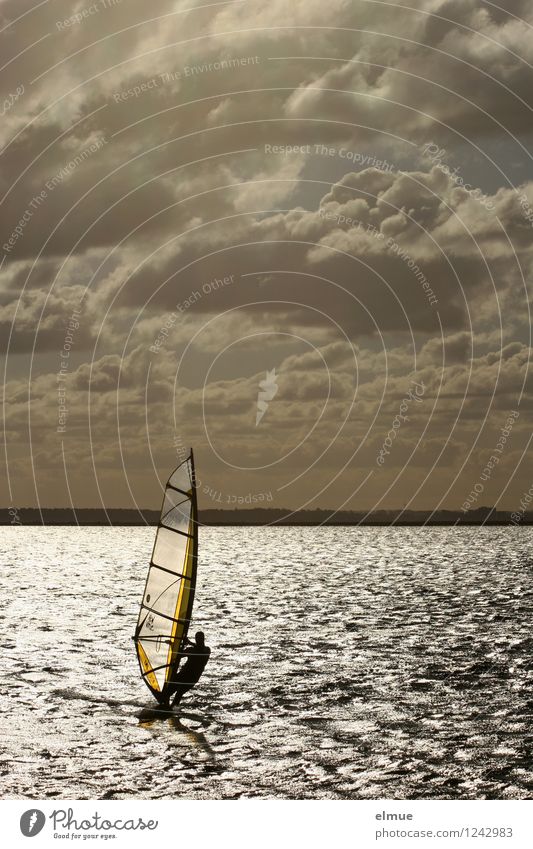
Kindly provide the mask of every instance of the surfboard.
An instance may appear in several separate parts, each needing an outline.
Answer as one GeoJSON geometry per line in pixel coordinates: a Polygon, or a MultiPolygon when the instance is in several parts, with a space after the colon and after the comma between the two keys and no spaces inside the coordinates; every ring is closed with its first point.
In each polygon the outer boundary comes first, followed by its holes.
{"type": "Polygon", "coordinates": [[[173,708],[166,709],[161,706],[155,707],[146,707],[136,714],[136,717],[141,721],[160,719],[167,719],[170,717],[179,717],[180,713],[178,709],[171,709],[173,708]]]}
{"type": "MultiPolygon", "coordinates": [[[[141,722],[151,722],[157,720],[168,720],[169,718],[179,720],[187,720],[197,723],[196,731],[200,728],[206,729],[211,725],[212,717],[198,714],[176,708],[172,708],[166,709],[160,706],[150,706],[144,708],[135,714],[136,718],[141,722]]],[[[194,730],[192,726],[187,725],[187,730],[194,730]]]]}

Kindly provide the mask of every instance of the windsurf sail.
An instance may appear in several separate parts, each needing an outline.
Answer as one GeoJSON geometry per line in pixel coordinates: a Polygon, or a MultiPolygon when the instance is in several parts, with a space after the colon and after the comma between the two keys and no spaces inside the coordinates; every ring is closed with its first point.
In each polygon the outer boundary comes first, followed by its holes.
{"type": "Polygon", "coordinates": [[[191,449],[189,457],[178,466],[171,475],[166,485],[163,504],[134,638],[142,677],[150,690],[159,702],[166,701],[172,681],[180,663],[185,644],[193,607],[196,580],[198,545],[198,522],[196,488],[193,453],[191,449]]]}

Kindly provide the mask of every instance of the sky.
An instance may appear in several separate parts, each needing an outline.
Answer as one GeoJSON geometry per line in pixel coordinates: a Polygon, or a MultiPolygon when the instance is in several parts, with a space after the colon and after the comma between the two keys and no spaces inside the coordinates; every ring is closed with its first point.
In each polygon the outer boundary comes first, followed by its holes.
{"type": "Polygon", "coordinates": [[[532,404],[530,295],[533,260],[533,8],[528,0],[420,0],[415,4],[369,0],[233,0],[208,3],[191,0],[0,1],[1,86],[0,157],[0,330],[3,360],[2,506],[158,508],[164,482],[191,445],[195,451],[201,507],[347,510],[471,510],[485,505],[516,511],[531,485],[532,404]]]}

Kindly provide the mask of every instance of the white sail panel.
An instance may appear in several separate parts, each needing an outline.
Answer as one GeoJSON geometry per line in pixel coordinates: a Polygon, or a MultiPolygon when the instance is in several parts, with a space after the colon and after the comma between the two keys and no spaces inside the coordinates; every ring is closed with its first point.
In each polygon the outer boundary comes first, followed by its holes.
{"type": "Polygon", "coordinates": [[[188,533],[189,527],[192,504],[190,498],[183,499],[183,495],[173,490],[167,490],[161,521],[163,525],[174,530],[183,533],[188,533]]]}
{"type": "Polygon", "coordinates": [[[188,536],[179,535],[163,526],[158,530],[152,558],[153,563],[164,568],[172,571],[176,574],[182,574],[182,568],[188,543],[188,536]]]}
{"type": "Polygon", "coordinates": [[[185,463],[179,466],[172,474],[167,485],[173,487],[186,493],[191,493],[192,485],[191,474],[188,465],[189,461],[185,461],[185,463]]]}

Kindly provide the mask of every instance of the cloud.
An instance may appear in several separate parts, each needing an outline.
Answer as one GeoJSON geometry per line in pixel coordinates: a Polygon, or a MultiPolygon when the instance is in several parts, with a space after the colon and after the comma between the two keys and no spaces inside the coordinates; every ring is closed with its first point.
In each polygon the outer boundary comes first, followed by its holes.
{"type": "MultiPolygon", "coordinates": [[[[166,469],[174,462],[176,433],[199,448],[204,478],[212,489],[276,491],[277,504],[298,505],[315,496],[319,505],[378,503],[390,486],[387,504],[404,503],[413,493],[425,505],[461,503],[471,476],[508,409],[531,406],[528,280],[532,264],[533,171],[529,154],[532,49],[530,4],[517,0],[503,8],[476,0],[426,0],[410,9],[403,4],[294,2],[204,4],[200,2],[163,0],[150,10],[143,0],[130,0],[86,13],[64,0],[36,6],[28,0],[4,0],[0,5],[5,100],[0,128],[0,204],[2,208],[0,330],[7,350],[8,458],[22,500],[67,504],[63,451],[73,497],[79,504],[129,503],[128,469],[134,495],[145,507],[160,495],[153,467],[166,469]],[[424,382],[425,393],[380,475],[374,459],[413,377],[424,382]],[[255,424],[259,382],[274,368],[280,387],[257,428],[255,424]],[[70,319],[81,303],[64,378],[57,379],[70,319]],[[374,472],[362,496],[351,497],[363,470],[374,472]],[[66,431],[58,431],[61,392],[66,390],[66,431]],[[330,488],[329,481],[346,462],[348,468],[330,488]]],[[[528,432],[525,417],[518,420],[499,480],[510,479],[528,432]]],[[[506,496],[510,503],[527,473],[519,469],[506,496]]]]}

